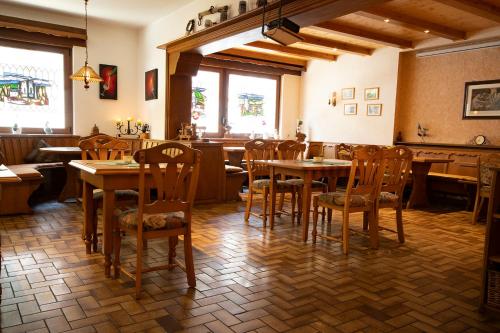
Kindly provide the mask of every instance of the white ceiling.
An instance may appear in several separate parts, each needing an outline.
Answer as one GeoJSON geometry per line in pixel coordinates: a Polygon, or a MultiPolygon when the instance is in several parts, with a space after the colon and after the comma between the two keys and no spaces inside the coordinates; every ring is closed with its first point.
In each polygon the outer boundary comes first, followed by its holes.
{"type": "MultiPolygon", "coordinates": [[[[89,0],[88,5],[88,15],[90,17],[113,21],[136,26],[144,26],[170,13],[194,0],[89,0]]],[[[0,2],[39,8],[76,15],[83,15],[84,11],[84,0],[0,0],[0,2]]]]}

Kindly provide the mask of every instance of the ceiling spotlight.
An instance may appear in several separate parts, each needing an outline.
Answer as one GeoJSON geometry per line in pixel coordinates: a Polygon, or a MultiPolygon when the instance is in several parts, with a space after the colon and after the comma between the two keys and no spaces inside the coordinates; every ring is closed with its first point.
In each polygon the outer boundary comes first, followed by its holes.
{"type": "Polygon", "coordinates": [[[424,33],[428,34],[430,31],[431,30],[424,30],[424,33]]]}
{"type": "Polygon", "coordinates": [[[391,19],[387,18],[383,20],[385,21],[384,22],[388,23],[391,21],[389,20],[391,19]]]}
{"type": "Polygon", "coordinates": [[[333,48],[333,51],[336,51],[334,52],[338,51],[338,48],[333,48]]]}

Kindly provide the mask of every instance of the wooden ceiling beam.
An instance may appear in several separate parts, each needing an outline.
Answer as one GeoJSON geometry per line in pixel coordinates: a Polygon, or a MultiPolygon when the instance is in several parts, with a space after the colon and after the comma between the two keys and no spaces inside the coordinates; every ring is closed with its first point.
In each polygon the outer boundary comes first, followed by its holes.
{"type": "MultiPolygon", "coordinates": [[[[284,64],[280,64],[268,61],[237,56],[233,55],[225,54],[222,51],[217,53],[211,54],[204,57],[205,61],[202,61],[202,64],[207,65],[214,64],[213,60],[223,61],[227,64],[234,63],[234,62],[247,65],[252,67],[254,71],[256,68],[263,67],[259,71],[264,71],[267,67],[268,71],[273,68],[277,70],[281,74],[301,75],[301,72],[306,70],[306,68],[301,66],[296,66],[284,64]],[[209,62],[212,60],[212,63],[209,62]]],[[[226,68],[239,69],[244,69],[239,66],[236,68],[233,66],[222,66],[226,68]]]]}
{"type": "Polygon", "coordinates": [[[32,33],[41,33],[55,36],[82,40],[86,41],[86,33],[85,29],[78,28],[36,21],[7,16],[0,15],[0,27],[12,29],[16,29],[32,33]]]}
{"type": "Polygon", "coordinates": [[[280,54],[276,54],[264,52],[256,52],[251,50],[243,49],[239,49],[234,48],[218,52],[221,54],[231,55],[236,56],[253,59],[257,59],[276,63],[296,66],[303,67],[307,67],[307,59],[302,59],[294,58],[280,54]]]}
{"type": "Polygon", "coordinates": [[[411,40],[408,40],[388,35],[378,33],[370,30],[366,30],[342,24],[335,22],[328,21],[316,24],[315,23],[314,27],[322,28],[343,36],[355,38],[366,41],[389,46],[403,49],[408,48],[413,48],[413,44],[411,40]]]}
{"type": "Polygon", "coordinates": [[[369,48],[363,47],[353,44],[322,38],[315,36],[301,33],[300,35],[305,39],[299,43],[303,43],[316,46],[320,46],[335,49],[349,53],[360,55],[370,55],[374,52],[374,48],[369,48]]]}
{"type": "Polygon", "coordinates": [[[373,8],[371,9],[358,12],[355,14],[359,15],[377,20],[388,20],[388,24],[398,25],[406,28],[421,32],[425,32],[437,36],[452,40],[464,40],[466,37],[466,32],[445,26],[429,21],[399,13],[390,10],[379,8],[373,8]]]}
{"type": "Polygon", "coordinates": [[[490,4],[484,2],[479,0],[433,0],[435,1],[464,11],[480,17],[488,19],[495,22],[500,23],[500,7],[490,4]]]}
{"type": "Polygon", "coordinates": [[[299,56],[304,56],[304,57],[321,59],[331,61],[336,61],[337,57],[338,56],[328,53],[315,51],[298,48],[294,47],[284,46],[272,43],[260,41],[257,41],[246,44],[250,46],[263,49],[271,50],[283,53],[291,54],[299,56]]]}

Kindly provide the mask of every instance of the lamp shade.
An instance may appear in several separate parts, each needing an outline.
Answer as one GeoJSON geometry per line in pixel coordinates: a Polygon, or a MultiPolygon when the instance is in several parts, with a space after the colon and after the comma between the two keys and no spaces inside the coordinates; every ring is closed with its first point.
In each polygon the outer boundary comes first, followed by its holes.
{"type": "Polygon", "coordinates": [[[94,83],[103,81],[103,79],[97,74],[93,68],[86,63],[85,64],[85,65],[72,75],[71,74],[70,79],[74,80],[83,81],[85,82],[84,88],[87,89],[89,88],[89,83],[94,83]]]}

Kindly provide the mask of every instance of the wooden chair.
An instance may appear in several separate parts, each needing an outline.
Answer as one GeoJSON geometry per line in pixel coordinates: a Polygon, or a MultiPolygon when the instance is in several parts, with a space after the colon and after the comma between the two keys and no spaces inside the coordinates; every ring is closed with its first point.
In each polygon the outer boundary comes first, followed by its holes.
{"type": "MultiPolygon", "coordinates": [[[[287,140],[278,144],[277,148],[278,156],[278,160],[294,160],[298,159],[303,160],[306,148],[306,144],[291,140],[287,140]]],[[[302,190],[304,183],[303,179],[298,178],[286,179],[283,176],[282,179],[296,187],[297,193],[297,203],[298,208],[297,221],[299,224],[300,222],[302,207],[302,190]]],[[[312,192],[322,192],[324,193],[328,191],[328,185],[320,181],[313,180],[312,185],[312,192]]],[[[284,199],[284,194],[281,194],[279,204],[279,209],[282,210],[284,199]]],[[[292,222],[294,222],[294,214],[292,214],[292,222]]],[[[323,220],[325,216],[323,208],[323,220]]]]}
{"type": "Polygon", "coordinates": [[[138,150],[134,155],[134,159],[140,164],[139,171],[139,203],[137,208],[124,211],[117,214],[113,224],[114,264],[115,277],[119,277],[120,271],[135,280],[136,292],[136,297],[140,298],[142,274],[147,272],[166,269],[171,270],[178,266],[186,271],[188,285],[194,288],[196,284],[192,250],[191,227],[192,209],[197,187],[200,168],[201,152],[176,142],[169,142],[149,149],[138,150]],[[146,239],[168,238],[169,247],[168,258],[168,264],[153,267],[143,268],[143,243],[146,239]],[[137,254],[135,271],[125,271],[120,265],[121,233],[126,230],[137,236],[137,254]],[[184,235],[184,265],[176,259],[176,246],[180,235],[184,235]],[[157,197],[155,201],[148,203],[148,193],[150,188],[157,188],[157,197]],[[149,170],[144,166],[149,163],[149,170]],[[151,173],[151,180],[146,176],[151,173]]]}
{"type": "MultiPolygon", "coordinates": [[[[78,145],[82,151],[81,160],[113,160],[122,159],[129,147],[127,142],[110,136],[105,134],[99,134],[80,141],[78,145]]],[[[94,209],[93,216],[92,226],[84,226],[84,233],[88,235],[88,229],[91,229],[90,239],[86,236],[84,237],[87,248],[87,253],[91,253],[91,244],[94,252],[97,252],[98,239],[97,228],[98,219],[97,214],[97,207],[102,207],[102,202],[103,194],[101,190],[95,190],[93,194],[95,211],[94,209]]],[[[137,202],[137,192],[130,190],[121,190],[115,192],[118,204],[123,203],[128,204],[132,201],[137,202]]]]}
{"type": "MultiPolygon", "coordinates": [[[[411,164],[413,156],[412,151],[408,148],[404,146],[397,146],[383,149],[383,156],[385,163],[385,173],[383,179],[380,193],[375,208],[375,215],[378,228],[391,231],[394,231],[378,226],[378,218],[379,208],[393,208],[396,212],[396,224],[399,243],[404,243],[405,239],[404,234],[402,214],[403,206],[402,202],[404,189],[411,169],[411,164]]],[[[364,224],[365,231],[368,226],[368,213],[365,213],[364,224]]]]}
{"type": "Polygon", "coordinates": [[[500,166],[500,154],[488,154],[484,159],[478,158],[477,161],[477,186],[475,203],[473,212],[472,217],[472,224],[476,224],[485,200],[491,198],[491,183],[492,173],[489,167],[496,166],[500,166]]]}
{"type": "MultiPolygon", "coordinates": [[[[273,142],[259,139],[256,139],[245,143],[246,158],[249,181],[249,188],[245,216],[245,222],[248,223],[250,214],[263,218],[263,226],[266,227],[267,217],[267,202],[269,191],[270,180],[267,178],[270,173],[270,167],[254,162],[260,160],[274,160],[275,150],[275,146],[273,142]],[[262,205],[262,214],[256,214],[251,211],[253,200],[253,195],[260,192],[263,196],[262,205]]],[[[292,197],[292,219],[294,219],[295,211],[295,203],[296,187],[286,181],[278,180],[275,193],[291,193],[292,197]]],[[[277,215],[283,212],[277,211],[277,215]]]]}
{"type": "MultiPolygon", "coordinates": [[[[384,174],[385,165],[381,149],[376,146],[364,146],[353,149],[353,160],[346,191],[340,191],[324,193],[314,197],[313,202],[314,211],[313,214],[313,229],[312,234],[314,243],[316,242],[317,234],[318,209],[320,205],[329,209],[341,211],[343,215],[342,224],[342,236],[341,240],[344,254],[348,254],[349,244],[349,214],[356,212],[365,212],[369,213],[368,219],[370,226],[370,236],[372,247],[376,247],[378,243],[378,232],[376,224],[375,209],[376,200],[379,193],[384,174]]],[[[335,240],[339,240],[338,238],[324,235],[324,238],[335,240]]]]}
{"type": "Polygon", "coordinates": [[[347,160],[352,160],[352,155],[354,147],[353,145],[342,143],[341,143],[336,146],[336,151],[335,155],[336,159],[347,160]]]}

